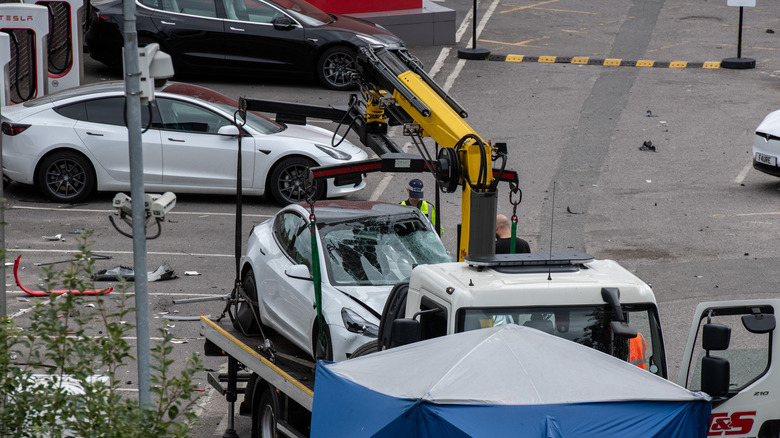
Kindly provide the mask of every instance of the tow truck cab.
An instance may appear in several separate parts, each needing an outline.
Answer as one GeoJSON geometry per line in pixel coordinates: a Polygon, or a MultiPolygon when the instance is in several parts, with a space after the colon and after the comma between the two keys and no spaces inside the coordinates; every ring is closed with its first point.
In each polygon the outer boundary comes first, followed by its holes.
{"type": "MultiPolygon", "coordinates": [[[[587,253],[521,254],[472,257],[464,262],[419,266],[414,269],[409,283],[399,284],[390,294],[380,323],[378,345],[380,350],[411,342],[464,331],[510,323],[533,327],[557,336],[574,341],[636,364],[661,377],[668,378],[664,343],[655,296],[647,284],[614,261],[596,260],[587,253]],[[631,343],[636,341],[639,333],[646,343],[646,351],[641,361],[632,358],[631,343]]],[[[776,326],[774,314],[780,307],[780,298],[700,303],[695,312],[688,341],[682,360],[678,384],[692,390],[702,390],[714,398],[708,436],[757,437],[780,437],[780,374],[771,364],[780,362],[780,337],[773,336],[776,326]]]]}
{"type": "Polygon", "coordinates": [[[397,286],[388,300],[380,331],[380,348],[464,331],[510,323],[533,327],[551,334],[586,345],[624,360],[630,360],[630,341],[640,333],[646,344],[643,364],[645,369],[662,377],[667,378],[667,367],[657,305],[654,294],[648,285],[612,260],[596,260],[588,254],[564,253],[548,255],[532,254],[497,255],[471,258],[465,262],[418,266],[414,270],[406,291],[397,286]],[[404,295],[406,299],[404,309],[398,304],[404,295]],[[388,320],[394,320],[391,331],[386,326],[388,320]]]}

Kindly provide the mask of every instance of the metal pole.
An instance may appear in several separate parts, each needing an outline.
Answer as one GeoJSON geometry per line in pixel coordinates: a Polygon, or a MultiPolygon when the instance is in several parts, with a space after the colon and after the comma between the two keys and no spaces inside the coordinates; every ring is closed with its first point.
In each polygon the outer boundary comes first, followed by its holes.
{"type": "MultiPolygon", "coordinates": [[[[3,182],[0,180],[0,203],[3,203],[0,206],[0,254],[3,254],[0,258],[0,277],[3,281],[0,281],[0,319],[7,315],[7,299],[5,281],[5,276],[6,272],[5,267],[5,253],[6,248],[5,243],[5,220],[4,216],[6,204],[4,196],[4,191],[3,182]]],[[[2,167],[2,141],[0,138],[0,170],[2,167]]]]}
{"type": "Polygon", "coordinates": [[[744,7],[740,5],[739,10],[738,37],[737,50],[737,58],[724,58],[721,63],[721,68],[732,69],[750,69],[755,68],[756,61],[752,58],[743,58],[741,53],[742,43],[742,39],[743,17],[744,7]]]}
{"type": "Polygon", "coordinates": [[[477,0],[473,0],[472,23],[472,48],[466,48],[458,49],[458,58],[474,60],[483,60],[488,58],[490,54],[490,51],[486,49],[477,49],[477,0]]]}
{"type": "Polygon", "coordinates": [[[473,0],[473,12],[472,16],[473,20],[472,27],[472,49],[476,49],[477,33],[477,0],[473,0]]]}
{"type": "Polygon", "coordinates": [[[150,383],[150,365],[151,359],[148,293],[148,275],[147,271],[143,169],[141,122],[141,100],[140,71],[136,27],[136,9],[134,0],[123,0],[124,28],[124,48],[126,103],[126,117],[128,136],[132,207],[133,255],[135,275],[134,282],[136,310],[137,356],[139,399],[139,405],[143,407],[151,404],[150,383]]]}
{"type": "Polygon", "coordinates": [[[742,33],[743,21],[743,10],[744,8],[740,6],[739,9],[739,14],[738,35],[738,43],[737,47],[738,51],[737,54],[737,58],[741,58],[742,33]]]}

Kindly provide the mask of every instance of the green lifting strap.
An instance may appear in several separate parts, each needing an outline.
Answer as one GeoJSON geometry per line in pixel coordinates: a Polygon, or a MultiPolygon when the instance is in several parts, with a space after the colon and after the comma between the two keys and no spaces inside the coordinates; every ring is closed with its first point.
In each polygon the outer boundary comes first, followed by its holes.
{"type": "Polygon", "coordinates": [[[512,220],[511,229],[510,249],[510,253],[513,254],[516,252],[516,236],[517,222],[512,220]]]}
{"type": "Polygon", "coordinates": [[[323,328],[321,275],[318,248],[316,236],[316,220],[312,214],[310,221],[311,242],[312,262],[312,269],[317,317],[319,338],[315,350],[316,359],[326,358],[327,342],[323,328]]]}

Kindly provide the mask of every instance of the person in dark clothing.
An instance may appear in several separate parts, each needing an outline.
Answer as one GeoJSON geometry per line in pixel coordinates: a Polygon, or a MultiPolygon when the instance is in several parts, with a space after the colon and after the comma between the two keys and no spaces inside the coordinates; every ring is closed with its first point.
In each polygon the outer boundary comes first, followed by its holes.
{"type": "MultiPolygon", "coordinates": [[[[506,254],[510,253],[511,237],[511,225],[509,220],[504,214],[498,214],[496,220],[496,254],[506,254]]],[[[515,253],[530,253],[530,246],[526,240],[516,237],[515,248],[515,253]]]]}

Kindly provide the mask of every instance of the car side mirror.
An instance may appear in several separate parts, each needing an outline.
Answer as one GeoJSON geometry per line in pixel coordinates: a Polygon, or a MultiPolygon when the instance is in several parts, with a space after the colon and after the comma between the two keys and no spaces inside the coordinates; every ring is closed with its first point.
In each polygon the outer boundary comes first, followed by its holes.
{"type": "Polygon", "coordinates": [[[239,136],[240,132],[238,127],[234,125],[227,125],[220,127],[218,130],[218,134],[224,136],[236,137],[239,136]]]}
{"type": "Polygon", "coordinates": [[[294,23],[289,17],[285,16],[276,16],[272,21],[274,28],[278,30],[288,30],[294,28],[294,23]]]}
{"type": "Polygon", "coordinates": [[[312,280],[312,276],[307,265],[301,264],[297,264],[299,265],[295,265],[288,267],[285,271],[285,273],[288,277],[305,280],[312,280]]]}

